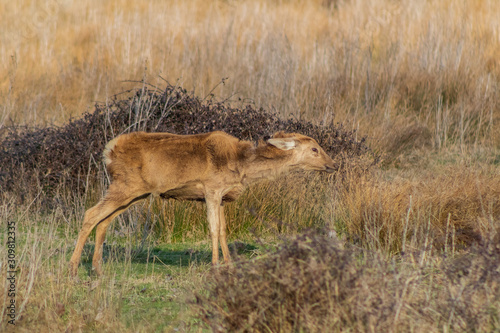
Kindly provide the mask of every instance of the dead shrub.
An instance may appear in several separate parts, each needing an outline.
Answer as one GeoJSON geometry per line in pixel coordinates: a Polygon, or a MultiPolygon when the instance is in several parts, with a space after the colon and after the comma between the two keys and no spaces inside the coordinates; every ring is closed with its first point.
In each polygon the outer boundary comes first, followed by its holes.
{"type": "Polygon", "coordinates": [[[375,294],[368,297],[360,291],[368,288],[374,291],[380,290],[380,284],[390,283],[388,279],[365,279],[366,275],[375,265],[386,265],[378,260],[371,260],[371,264],[363,266],[357,264],[359,259],[354,251],[342,249],[335,240],[318,234],[306,233],[286,242],[276,251],[253,261],[241,261],[232,266],[217,269],[211,274],[207,283],[208,295],[197,294],[195,305],[201,318],[215,332],[262,332],[266,331],[283,332],[338,330],[343,327],[356,327],[361,331],[376,326],[380,332],[385,326],[396,303],[395,298],[381,300],[380,295],[375,294]]]}
{"type": "Polygon", "coordinates": [[[255,140],[263,138],[281,130],[292,132],[299,132],[316,138],[329,154],[336,157],[340,165],[356,164],[361,156],[369,156],[370,162],[363,164],[364,169],[377,161],[377,157],[370,152],[363,139],[356,141],[354,131],[345,130],[341,124],[322,126],[294,119],[283,120],[273,113],[248,105],[242,108],[231,107],[228,102],[221,102],[214,99],[201,99],[181,88],[167,85],[166,89],[146,88],[135,91],[131,97],[120,100],[116,97],[109,102],[96,104],[94,112],[85,114],[82,118],[71,121],[63,127],[29,128],[25,127],[9,127],[4,130],[0,147],[0,189],[23,195],[33,188],[40,190],[49,195],[55,193],[62,187],[70,188],[74,192],[83,193],[89,184],[94,183],[97,175],[103,170],[101,160],[102,149],[108,140],[122,133],[140,130],[151,132],[170,132],[180,134],[190,134],[221,130],[242,139],[255,140]]]}
{"type": "Polygon", "coordinates": [[[496,232],[492,232],[480,245],[475,245],[470,251],[443,263],[443,270],[447,278],[443,295],[440,299],[443,304],[438,309],[442,316],[448,320],[453,331],[480,332],[497,331],[500,327],[500,232],[499,227],[496,232]]]}
{"type": "Polygon", "coordinates": [[[214,332],[438,332],[445,330],[474,332],[479,331],[494,331],[500,327],[498,321],[500,305],[500,281],[499,238],[490,238],[484,244],[477,246],[465,256],[452,257],[433,255],[422,261],[414,259],[422,256],[423,250],[415,255],[389,258],[379,251],[362,251],[351,248],[342,248],[335,239],[310,233],[301,235],[285,243],[273,252],[254,260],[242,260],[232,266],[215,268],[208,277],[205,292],[197,294],[193,305],[202,321],[214,332]]]}

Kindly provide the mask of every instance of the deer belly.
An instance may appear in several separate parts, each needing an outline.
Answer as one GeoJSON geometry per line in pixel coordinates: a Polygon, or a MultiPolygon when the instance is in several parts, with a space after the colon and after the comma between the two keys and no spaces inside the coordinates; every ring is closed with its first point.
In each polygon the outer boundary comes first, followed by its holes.
{"type": "Polygon", "coordinates": [[[203,190],[203,186],[197,182],[196,183],[186,184],[176,188],[167,191],[160,194],[160,197],[164,199],[190,200],[197,201],[205,201],[205,195],[203,190]]]}

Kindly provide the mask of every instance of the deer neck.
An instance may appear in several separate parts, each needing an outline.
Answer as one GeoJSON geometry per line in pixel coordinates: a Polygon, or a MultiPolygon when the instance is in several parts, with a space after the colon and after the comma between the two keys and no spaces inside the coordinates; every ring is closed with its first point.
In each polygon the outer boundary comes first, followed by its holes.
{"type": "Polygon", "coordinates": [[[273,179],[283,174],[290,172],[292,168],[292,159],[293,153],[289,151],[283,151],[272,146],[264,144],[257,146],[249,158],[244,161],[240,166],[240,173],[242,176],[242,181],[244,185],[246,185],[260,181],[260,180],[273,179]]]}

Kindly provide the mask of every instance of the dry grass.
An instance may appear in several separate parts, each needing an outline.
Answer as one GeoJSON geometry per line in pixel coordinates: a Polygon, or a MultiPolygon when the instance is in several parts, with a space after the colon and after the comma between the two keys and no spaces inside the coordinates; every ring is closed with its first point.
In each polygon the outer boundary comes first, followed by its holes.
{"type": "Polygon", "coordinates": [[[0,93],[3,112],[0,124],[13,122],[31,124],[61,123],[84,112],[97,100],[105,101],[111,94],[124,90],[123,80],[140,78],[144,75],[154,78],[159,73],[172,83],[179,79],[182,86],[204,97],[224,76],[230,79],[216,90],[218,95],[252,98],[258,106],[275,107],[283,115],[293,115],[317,121],[335,119],[356,128],[376,139],[375,145],[383,149],[408,128],[415,125],[424,129],[423,139],[440,148],[456,143],[465,144],[499,143],[500,135],[494,130],[499,118],[500,40],[498,36],[500,5],[496,0],[394,2],[385,0],[369,1],[274,1],[252,0],[234,2],[216,1],[158,1],[145,4],[124,0],[106,3],[94,2],[52,1],[42,4],[19,1],[2,4],[0,24],[3,42],[0,51],[0,93]]]}
{"type": "MultiPolygon", "coordinates": [[[[56,195],[48,202],[47,189],[40,181],[22,201],[15,192],[0,192],[0,238],[5,244],[5,224],[14,220],[18,227],[18,331],[102,331],[201,330],[191,310],[196,309],[209,328],[248,331],[272,330],[387,331],[442,332],[446,331],[499,331],[498,233],[500,217],[500,176],[498,172],[500,139],[500,2],[492,0],[437,1],[343,0],[138,1],[118,0],[109,2],[64,0],[41,3],[22,0],[0,3],[0,141],[8,137],[8,125],[62,125],[92,109],[96,100],[105,111],[113,95],[138,84],[122,82],[132,78],[163,86],[161,77],[184,88],[211,104],[211,92],[241,111],[247,102],[257,111],[261,105],[285,117],[294,116],[297,124],[341,122],[346,129],[367,137],[369,146],[384,157],[382,168],[364,177],[346,174],[334,179],[310,175],[292,176],[251,188],[241,199],[226,209],[231,239],[265,239],[249,260],[244,258],[232,268],[210,271],[205,263],[210,257],[202,250],[208,236],[202,204],[146,202],[120,217],[109,234],[104,277],[96,281],[88,277],[90,251],[85,254],[80,274],[84,284],[75,284],[66,277],[66,264],[85,210],[99,200],[105,181],[85,188],[63,189],[51,183],[56,195]],[[187,242],[188,249],[144,253],[143,242],[172,243],[187,242]],[[277,241],[310,228],[326,226],[325,233],[338,234],[341,241],[309,233],[277,246],[277,241]],[[199,304],[186,306],[193,292],[199,296],[199,304]],[[150,260],[176,258],[169,264],[151,264],[150,260]],[[271,307],[274,296],[280,296],[282,307],[271,307]],[[178,259],[191,262],[188,266],[179,265],[178,259]]],[[[87,175],[90,154],[99,154],[98,149],[88,148],[76,178],[87,175]]],[[[1,330],[8,326],[3,320],[8,298],[4,288],[0,289],[1,330]]],[[[0,177],[25,171],[1,164],[0,177]]],[[[40,180],[54,175],[52,166],[35,176],[40,180]]],[[[55,151],[54,166],[61,167],[56,146],[48,144],[55,151]]],[[[210,130],[203,124],[194,124],[193,130],[210,130]]],[[[0,247],[0,259],[6,257],[7,247],[0,247]]],[[[56,173],[63,178],[74,168],[56,173]]],[[[19,156],[28,153],[21,144],[19,156]]],[[[37,173],[36,163],[27,171],[37,173]]],[[[2,145],[3,156],[11,157],[2,145]]],[[[3,265],[0,277],[5,282],[3,265]]]]}
{"type": "Polygon", "coordinates": [[[496,167],[487,167],[481,168],[463,165],[442,167],[438,171],[432,170],[402,174],[387,179],[387,173],[380,173],[349,184],[340,193],[340,202],[336,202],[331,214],[335,217],[333,223],[337,229],[343,230],[348,238],[369,248],[382,249],[391,254],[425,248],[439,250],[468,247],[474,243],[481,243],[499,228],[500,214],[500,176],[496,167]]]}
{"type": "MultiPolygon", "coordinates": [[[[229,238],[235,240],[278,239],[287,235],[291,235],[313,229],[322,229],[329,226],[329,219],[324,209],[331,198],[326,190],[329,183],[326,176],[311,174],[294,174],[283,178],[278,181],[266,182],[251,186],[236,202],[225,204],[225,213],[229,238]]],[[[197,202],[183,202],[172,200],[166,201],[158,197],[132,207],[129,213],[125,214],[126,219],[135,222],[129,223],[119,221],[115,222],[117,232],[122,233],[126,230],[133,233],[146,229],[150,230],[156,240],[169,244],[174,243],[196,242],[202,239],[208,240],[209,232],[204,204],[197,202]]]]}

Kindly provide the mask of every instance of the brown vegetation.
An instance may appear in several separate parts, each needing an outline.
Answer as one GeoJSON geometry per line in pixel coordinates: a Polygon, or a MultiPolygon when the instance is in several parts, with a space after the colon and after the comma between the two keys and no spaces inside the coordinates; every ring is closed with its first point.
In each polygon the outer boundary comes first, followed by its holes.
{"type": "Polygon", "coordinates": [[[201,96],[208,96],[223,77],[229,79],[216,90],[217,96],[251,98],[258,107],[275,108],[282,117],[294,116],[318,122],[334,120],[373,138],[377,147],[382,149],[392,141],[392,134],[401,133],[407,125],[423,128],[424,139],[431,133],[430,143],[438,148],[457,144],[499,144],[500,136],[495,129],[500,118],[500,42],[498,38],[498,21],[500,5],[497,1],[469,0],[464,1],[440,0],[413,2],[396,2],[384,0],[361,1],[292,0],[288,1],[246,0],[236,2],[218,1],[170,1],[141,4],[128,0],[119,0],[108,3],[92,1],[79,4],[51,0],[47,3],[33,4],[20,1],[2,4],[1,13],[13,13],[3,16],[0,24],[5,35],[0,52],[0,104],[3,110],[0,124],[63,124],[72,116],[77,116],[90,108],[96,100],[105,101],[112,95],[125,89],[122,81],[146,76],[148,82],[156,81],[157,73],[201,96]]]}
{"type": "Polygon", "coordinates": [[[359,242],[370,248],[382,249],[390,253],[398,253],[432,246],[437,250],[468,247],[474,243],[482,243],[499,228],[500,212],[500,178],[496,168],[478,169],[462,165],[455,167],[442,168],[438,171],[419,172],[409,177],[397,177],[393,179],[383,179],[380,175],[372,177],[364,177],[362,181],[348,184],[341,192],[340,203],[332,214],[336,217],[337,227],[344,230],[352,242],[359,242]],[[412,244],[413,248],[409,248],[407,244],[412,244]]]}
{"type": "Polygon", "coordinates": [[[275,251],[252,261],[243,260],[230,267],[215,270],[207,283],[208,293],[198,293],[195,305],[201,317],[214,332],[280,332],[315,331],[342,332],[346,331],[367,332],[401,332],[405,331],[438,332],[442,330],[463,331],[489,331],[498,326],[500,296],[500,248],[499,237],[492,237],[483,245],[472,250],[469,255],[444,263],[441,257],[422,258],[422,252],[410,256],[411,260],[397,259],[398,263],[387,261],[379,252],[361,251],[350,247],[344,248],[337,239],[312,233],[307,233],[286,242],[275,251]]]}

